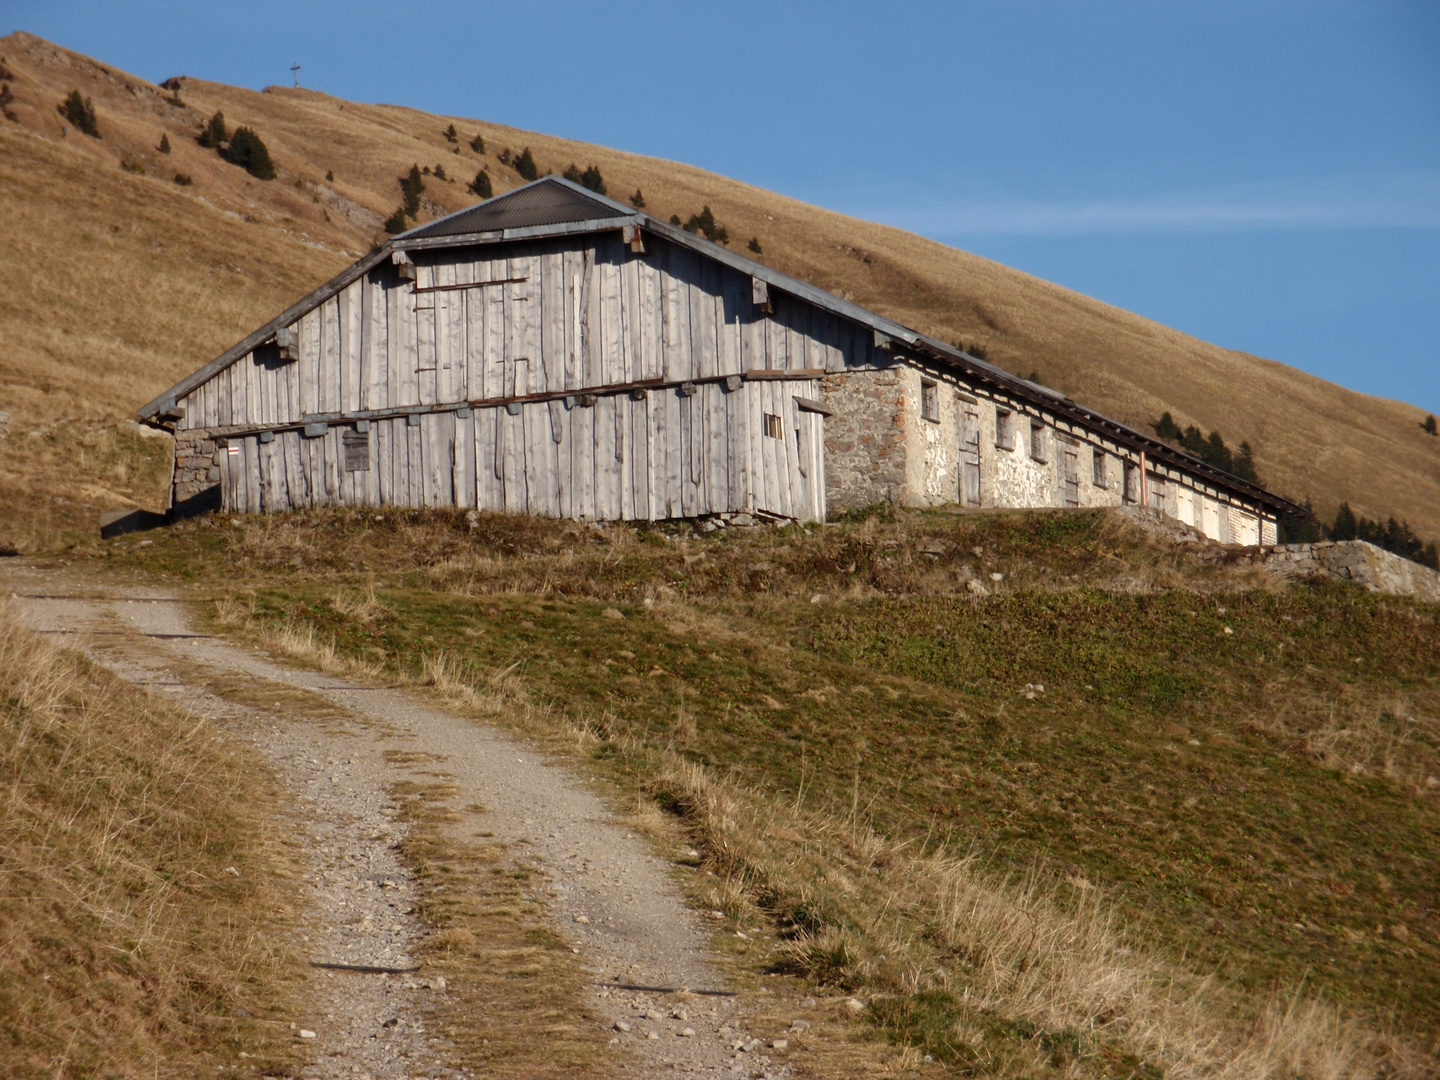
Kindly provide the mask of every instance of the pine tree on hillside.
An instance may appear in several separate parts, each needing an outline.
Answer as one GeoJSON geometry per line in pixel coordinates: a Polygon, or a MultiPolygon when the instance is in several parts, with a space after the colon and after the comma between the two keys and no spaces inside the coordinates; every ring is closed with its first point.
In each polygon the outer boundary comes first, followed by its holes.
{"type": "Polygon", "coordinates": [[[757,237],[752,237],[747,245],[748,250],[755,254],[763,254],[762,249],[757,237]]]}
{"type": "Polygon", "coordinates": [[[66,117],[76,128],[85,134],[97,139],[101,137],[92,100],[87,97],[82,99],[78,90],[72,90],[59,108],[60,113],[66,117]]]}
{"type": "Polygon", "coordinates": [[[248,127],[241,126],[233,133],[227,146],[219,151],[221,158],[243,168],[251,175],[258,179],[267,181],[275,178],[276,171],[265,144],[254,130],[248,127]]]}
{"type": "Polygon", "coordinates": [[[412,164],[412,168],[406,176],[399,179],[403,199],[402,208],[404,215],[412,219],[416,217],[420,209],[421,201],[421,194],[424,189],[424,185],[421,173],[417,164],[412,164]]]}
{"type": "Polygon", "coordinates": [[[448,125],[443,134],[447,142],[453,143],[457,142],[458,134],[453,123],[448,125]]]}
{"type": "Polygon", "coordinates": [[[637,188],[633,195],[630,196],[629,200],[634,208],[640,209],[644,208],[646,204],[641,190],[637,188]]]}
{"type": "Polygon", "coordinates": [[[485,154],[485,143],[483,137],[478,134],[470,141],[470,148],[478,154],[485,154]]]}
{"type": "Polygon", "coordinates": [[[682,227],[688,232],[701,234],[713,242],[724,244],[729,242],[728,232],[725,227],[717,222],[710,208],[705,204],[700,214],[691,216],[682,227]]]}
{"type": "Polygon", "coordinates": [[[1151,425],[1157,436],[1165,441],[1180,442],[1184,433],[1175,421],[1169,411],[1165,411],[1158,421],[1154,421],[1151,425]]]}
{"type": "Polygon", "coordinates": [[[393,214],[388,218],[384,224],[385,231],[393,235],[405,231],[407,227],[406,215],[403,207],[397,207],[393,214]]]}
{"type": "Polygon", "coordinates": [[[158,147],[158,151],[163,154],[171,154],[171,146],[168,139],[168,135],[162,133],[162,138],[158,147]]]}
{"type": "Polygon", "coordinates": [[[1437,436],[1437,422],[1434,415],[1428,415],[1422,426],[1425,431],[1432,436],[1437,436]]]}
{"type": "Polygon", "coordinates": [[[1358,535],[1358,525],[1356,517],[1346,501],[1342,501],[1336,513],[1335,519],[1329,530],[1331,538],[1337,541],[1344,541],[1356,539],[1358,535]]]}
{"type": "Polygon", "coordinates": [[[482,199],[490,199],[493,195],[492,182],[487,170],[483,168],[476,175],[474,179],[467,187],[470,191],[482,199]]]}
{"type": "Polygon", "coordinates": [[[1257,486],[1261,486],[1261,482],[1254,464],[1252,450],[1248,442],[1243,440],[1233,459],[1231,471],[1234,476],[1257,486]]]}
{"type": "Polygon", "coordinates": [[[523,151],[514,161],[513,167],[520,177],[528,181],[538,180],[538,168],[528,146],[523,151]]]}
{"type": "Polygon", "coordinates": [[[200,146],[207,148],[217,148],[225,144],[230,139],[226,127],[223,112],[217,111],[203,127],[197,141],[200,146]]]}

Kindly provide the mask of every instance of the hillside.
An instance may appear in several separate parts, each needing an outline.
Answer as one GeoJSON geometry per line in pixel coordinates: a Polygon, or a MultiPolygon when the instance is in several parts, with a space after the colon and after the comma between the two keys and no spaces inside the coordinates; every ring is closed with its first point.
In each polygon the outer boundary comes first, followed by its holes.
{"type": "Polygon", "coordinates": [[[895,229],[848,218],[691,167],[469,119],[349,102],[310,91],[271,87],[260,93],[182,76],[173,92],[21,32],[0,40],[0,76],[10,122],[0,123],[0,190],[7,208],[0,251],[0,408],[11,412],[11,435],[0,442],[0,499],[22,511],[9,525],[11,546],[43,546],[85,527],[96,508],[156,502],[168,471],[161,445],[114,433],[115,424],[155,392],[198,366],[370,247],[399,201],[397,179],[413,164],[443,167],[448,180],[427,177],[422,219],[475,201],[464,185],[484,166],[498,194],[523,182],[500,158],[529,147],[541,171],[596,164],[617,199],[642,189],[650,213],[686,217],[708,204],[740,250],[755,235],[766,263],[940,338],[982,345],[994,362],[1043,381],[1116,418],[1143,428],[1163,411],[1254,447],[1261,475],[1274,490],[1330,513],[1342,498],[1368,517],[1403,516],[1425,537],[1440,537],[1440,442],[1421,431],[1422,411],[1403,403],[1355,393],[1277,363],[1209,344],[1009,268],[895,229]],[[262,134],[280,175],[261,182],[197,145],[194,135],[215,111],[262,134]],[[94,101],[101,138],[62,132],[57,106],[73,88],[94,101]],[[453,122],[460,138],[450,144],[443,132],[453,122]]]}

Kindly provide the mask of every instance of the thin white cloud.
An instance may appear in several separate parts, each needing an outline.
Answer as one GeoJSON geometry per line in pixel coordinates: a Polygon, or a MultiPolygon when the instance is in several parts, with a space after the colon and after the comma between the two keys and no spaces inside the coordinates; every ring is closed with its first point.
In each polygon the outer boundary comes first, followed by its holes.
{"type": "Polygon", "coordinates": [[[904,206],[891,205],[849,209],[850,213],[932,236],[983,235],[1069,235],[1158,232],[1232,232],[1387,227],[1440,229],[1440,172],[1404,172],[1396,173],[1360,173],[1319,178],[1254,183],[1157,196],[1095,199],[1071,202],[1023,199],[958,199],[950,202],[904,206]]]}

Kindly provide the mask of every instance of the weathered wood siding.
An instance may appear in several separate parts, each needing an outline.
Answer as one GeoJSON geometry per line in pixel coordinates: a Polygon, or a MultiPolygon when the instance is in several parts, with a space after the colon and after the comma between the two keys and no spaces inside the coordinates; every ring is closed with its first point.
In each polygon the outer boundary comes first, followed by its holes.
{"type": "Polygon", "coordinates": [[[751,277],[650,235],[646,254],[633,254],[614,232],[563,240],[417,253],[414,282],[384,263],[297,321],[299,359],[283,361],[276,345],[260,347],[185,397],[180,428],[200,428],[228,445],[218,450],[223,508],[258,512],[337,504],[478,507],[576,518],[651,519],[758,510],[801,519],[824,518],[823,417],[800,410],[793,399],[820,395],[815,374],[869,361],[870,334],[792,297],[775,296],[773,315],[753,303],[751,277]],[[360,419],[368,424],[368,469],[347,469],[344,435],[360,419]],[[766,415],[779,416],[782,438],[766,433],[766,415]]]}

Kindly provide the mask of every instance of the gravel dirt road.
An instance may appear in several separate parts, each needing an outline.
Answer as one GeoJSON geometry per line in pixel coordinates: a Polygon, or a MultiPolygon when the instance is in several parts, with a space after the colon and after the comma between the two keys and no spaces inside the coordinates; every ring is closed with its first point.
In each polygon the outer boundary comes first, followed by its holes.
{"type": "MultiPolygon", "coordinates": [[[[172,697],[258,749],[290,792],[290,811],[309,858],[300,952],[313,962],[401,970],[415,967],[414,950],[428,931],[413,913],[418,886],[395,850],[407,827],[390,792],[394,783],[414,779],[417,759],[455,786],[452,804],[473,831],[475,807],[483,807],[483,828],[511,848],[523,850],[540,883],[531,892],[594,982],[725,990],[702,923],[686,904],[670,865],[620,822],[603,801],[574,776],[494,726],[422,705],[401,690],[358,685],[353,680],[285,666],[258,651],[196,632],[187,617],[187,599],[158,589],[80,581],[64,572],[11,563],[0,580],[37,630],[61,636],[125,678],[172,697]],[[332,707],[312,717],[278,694],[276,707],[227,700],[205,684],[238,673],[252,687],[303,688],[332,707]],[[361,722],[336,723],[336,710],[361,722]]],[[[313,1014],[296,1018],[296,1037],[315,1040],[307,1077],[442,1077],[467,1075],[447,1058],[448,1041],[432,1030],[436,1000],[451,989],[422,973],[382,974],[315,968],[313,1014]]],[[[595,985],[584,1010],[613,1061],[609,1076],[695,1075],[784,1077],[789,1069],[747,1031],[745,1000],[735,996],[672,997],[595,985]]]]}

